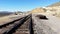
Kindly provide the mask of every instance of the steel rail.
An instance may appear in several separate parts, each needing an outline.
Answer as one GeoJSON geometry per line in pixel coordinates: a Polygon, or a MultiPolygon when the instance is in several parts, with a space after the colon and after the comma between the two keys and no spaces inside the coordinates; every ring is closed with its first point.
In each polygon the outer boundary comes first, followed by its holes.
{"type": "Polygon", "coordinates": [[[20,23],[15,24],[12,29],[9,30],[3,33],[4,34],[12,34],[23,24],[24,24],[25,21],[31,17],[32,16],[27,15],[29,16],[23,17],[20,21],[20,23]]]}
{"type": "MultiPolygon", "coordinates": [[[[17,21],[21,20],[23,18],[20,18],[15,20],[2,25],[0,25],[0,29],[9,25],[10,24],[12,24],[16,22],[17,21]]],[[[28,16],[29,16],[29,15],[28,14],[28,16]]],[[[26,17],[27,17],[27,16],[26,15],[26,17]]]]}
{"type": "Polygon", "coordinates": [[[23,18],[20,18],[15,20],[2,25],[0,25],[0,29],[9,25],[10,24],[12,24],[16,22],[17,21],[21,20],[23,18]]]}
{"type": "Polygon", "coordinates": [[[29,25],[30,34],[34,34],[33,26],[32,17],[32,13],[31,15],[29,25]]]}

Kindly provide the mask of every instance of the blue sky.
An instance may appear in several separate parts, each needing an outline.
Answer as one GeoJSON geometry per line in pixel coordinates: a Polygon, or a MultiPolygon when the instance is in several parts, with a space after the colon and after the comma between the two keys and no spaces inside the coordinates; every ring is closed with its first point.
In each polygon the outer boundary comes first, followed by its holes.
{"type": "Polygon", "coordinates": [[[0,0],[0,11],[29,11],[33,9],[38,7],[42,7],[47,6],[56,2],[59,2],[60,0],[0,0]]]}

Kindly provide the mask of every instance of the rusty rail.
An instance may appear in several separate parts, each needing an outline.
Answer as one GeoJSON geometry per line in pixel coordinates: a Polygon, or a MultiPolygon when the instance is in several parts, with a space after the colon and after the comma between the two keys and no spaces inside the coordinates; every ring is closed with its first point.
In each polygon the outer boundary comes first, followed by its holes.
{"type": "Polygon", "coordinates": [[[3,34],[12,34],[23,24],[25,24],[23,23],[31,17],[29,14],[28,16],[24,17],[19,21],[21,22],[16,24],[13,26],[14,27],[9,30],[4,32],[3,34]]]}
{"type": "Polygon", "coordinates": [[[32,17],[32,13],[31,15],[29,25],[30,34],[34,34],[33,26],[32,17]]]}

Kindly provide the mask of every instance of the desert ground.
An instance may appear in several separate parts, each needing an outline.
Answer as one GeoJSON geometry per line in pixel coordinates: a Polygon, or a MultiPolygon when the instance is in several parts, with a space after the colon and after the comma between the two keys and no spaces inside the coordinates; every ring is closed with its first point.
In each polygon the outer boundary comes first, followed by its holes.
{"type": "Polygon", "coordinates": [[[7,23],[20,18],[24,16],[22,15],[7,15],[9,16],[0,17],[0,25],[7,23]]]}
{"type": "Polygon", "coordinates": [[[60,34],[60,18],[57,17],[52,15],[46,14],[41,14],[44,15],[49,19],[47,20],[43,19],[39,19],[39,18],[35,16],[37,15],[41,15],[39,14],[33,14],[33,15],[32,19],[33,18],[35,25],[36,23],[36,28],[37,34],[60,34]]]}

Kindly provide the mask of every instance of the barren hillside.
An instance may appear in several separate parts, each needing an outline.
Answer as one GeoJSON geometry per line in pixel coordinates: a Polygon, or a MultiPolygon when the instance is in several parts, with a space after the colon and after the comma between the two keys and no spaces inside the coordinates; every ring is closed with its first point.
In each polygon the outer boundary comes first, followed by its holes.
{"type": "Polygon", "coordinates": [[[46,10],[42,8],[36,8],[30,11],[32,12],[29,13],[44,13],[46,10]]]}
{"type": "Polygon", "coordinates": [[[56,2],[58,3],[52,3],[54,4],[47,6],[49,7],[60,6],[60,2],[56,2]]]}

